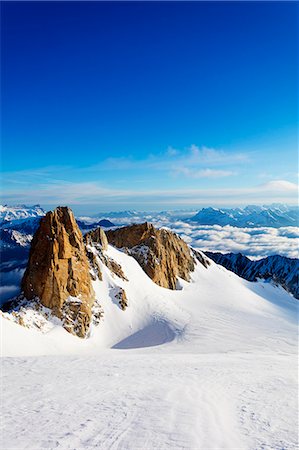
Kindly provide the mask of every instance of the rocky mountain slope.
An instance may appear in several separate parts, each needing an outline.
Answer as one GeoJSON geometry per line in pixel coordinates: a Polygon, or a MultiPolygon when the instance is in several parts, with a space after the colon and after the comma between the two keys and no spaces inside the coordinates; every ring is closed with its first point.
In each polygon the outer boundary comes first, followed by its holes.
{"type": "MultiPolygon", "coordinates": [[[[279,311],[292,312],[286,305],[296,302],[285,290],[270,283],[251,283],[226,270],[199,252],[195,253],[187,247],[186,264],[193,270],[185,274],[189,281],[179,278],[178,289],[169,289],[158,285],[154,271],[152,280],[146,273],[146,264],[152,258],[142,260],[143,268],[138,262],[137,257],[129,254],[130,248],[118,248],[108,243],[104,231],[100,229],[89,232],[83,239],[69,208],[58,208],[43,219],[39,230],[33,240],[29,263],[22,283],[25,295],[11,303],[0,319],[7,336],[16,334],[16,338],[5,340],[4,354],[19,354],[21,348],[28,354],[59,353],[96,351],[101,348],[114,347],[119,349],[151,346],[171,342],[175,343],[178,352],[183,351],[184,342],[188,342],[190,352],[200,348],[203,353],[207,347],[213,352],[247,349],[257,336],[265,335],[263,350],[271,347],[272,340],[268,337],[281,321],[282,325],[287,318],[279,311]],[[82,303],[87,309],[82,312],[89,319],[89,324],[84,320],[82,326],[78,307],[82,303]],[[269,321],[269,312],[275,319],[276,323],[269,321]]],[[[159,250],[166,253],[167,245],[163,247],[163,236],[159,236],[159,231],[144,223],[139,229],[133,226],[130,239],[127,228],[116,238],[128,243],[128,238],[133,248],[150,241],[150,251],[159,250]],[[162,240],[152,246],[151,241],[162,240]]],[[[170,240],[170,253],[175,245],[185,248],[175,235],[166,233],[170,240]]],[[[170,268],[166,265],[162,273],[166,274],[170,268]]]]}
{"type": "Polygon", "coordinates": [[[135,258],[147,274],[154,282],[160,286],[171,289],[177,289],[179,278],[190,282],[190,275],[195,269],[195,257],[202,263],[208,265],[208,261],[191,251],[190,247],[177,235],[165,229],[155,229],[152,224],[146,222],[142,224],[138,224],[107,231],[107,237],[110,244],[118,248],[124,249],[127,253],[135,258]]]}
{"type": "MultiPolygon", "coordinates": [[[[41,306],[47,308],[52,315],[60,319],[64,328],[81,338],[88,335],[91,322],[98,320],[101,315],[100,299],[96,298],[92,284],[103,281],[103,271],[108,270],[111,276],[124,281],[128,281],[122,267],[112,258],[107,255],[108,243],[106,234],[100,227],[90,231],[83,236],[71,210],[66,207],[58,207],[52,212],[48,212],[40,221],[39,226],[32,240],[28,264],[21,283],[22,292],[21,296],[5,306],[6,310],[16,313],[19,323],[24,323],[24,313],[26,316],[26,301],[30,307],[39,310],[41,306]]],[[[141,225],[134,225],[108,232],[108,239],[118,247],[126,247],[126,252],[132,254],[150,278],[158,285],[172,289],[179,287],[179,279],[189,281],[198,261],[207,268],[210,262],[200,252],[192,251],[184,241],[172,232],[165,230],[157,230],[150,224],[146,223],[141,225]]],[[[114,299],[123,311],[128,307],[128,298],[124,287],[114,282],[111,288],[114,299]]]]}
{"type": "Polygon", "coordinates": [[[239,276],[249,281],[257,281],[258,279],[271,280],[280,285],[289,292],[293,294],[295,298],[299,299],[299,260],[277,255],[271,256],[255,261],[251,260],[240,253],[237,254],[231,253],[226,254],[210,252],[205,252],[206,255],[218,264],[235,273],[239,276]]]}
{"type": "Polygon", "coordinates": [[[220,209],[211,207],[202,209],[194,216],[190,219],[192,222],[196,222],[202,225],[220,225],[222,226],[229,225],[237,227],[262,227],[260,226],[273,227],[298,226],[299,220],[299,212],[298,208],[280,204],[276,204],[268,206],[263,206],[251,205],[244,208],[220,209]]]}

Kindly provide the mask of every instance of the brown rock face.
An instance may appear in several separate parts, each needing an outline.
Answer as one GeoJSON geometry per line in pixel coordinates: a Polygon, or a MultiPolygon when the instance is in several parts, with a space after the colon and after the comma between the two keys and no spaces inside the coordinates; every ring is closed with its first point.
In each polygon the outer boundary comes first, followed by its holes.
{"type": "Polygon", "coordinates": [[[62,319],[67,330],[81,337],[85,336],[88,330],[91,319],[91,311],[94,301],[94,293],[92,287],[88,261],[82,236],[71,210],[66,207],[58,207],[52,212],[48,212],[45,217],[41,219],[40,225],[32,241],[28,265],[22,281],[22,289],[26,298],[31,299],[37,297],[44,306],[50,308],[55,315],[62,319]]]}
{"type": "Polygon", "coordinates": [[[107,250],[108,246],[108,241],[105,233],[101,227],[98,227],[98,228],[87,233],[84,237],[84,241],[88,244],[95,245],[99,245],[102,251],[107,250]]]}
{"type": "Polygon", "coordinates": [[[146,222],[142,224],[133,225],[105,232],[109,243],[119,248],[126,248],[128,253],[136,259],[147,274],[157,285],[171,289],[176,289],[178,276],[186,281],[190,281],[190,272],[194,271],[195,265],[195,261],[192,255],[189,247],[180,237],[173,233],[163,229],[159,230],[154,228],[153,225],[146,222]]]}

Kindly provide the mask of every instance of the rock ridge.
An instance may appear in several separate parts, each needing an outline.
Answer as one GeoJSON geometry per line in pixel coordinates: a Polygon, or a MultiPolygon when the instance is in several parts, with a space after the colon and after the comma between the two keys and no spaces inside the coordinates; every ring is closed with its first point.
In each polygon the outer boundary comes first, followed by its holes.
{"type": "Polygon", "coordinates": [[[177,234],[165,229],[157,229],[151,224],[146,222],[142,224],[135,224],[113,230],[106,231],[108,242],[116,247],[124,249],[129,255],[133,256],[152,280],[160,286],[174,290],[177,288],[178,277],[186,281],[190,281],[190,274],[194,271],[197,257],[194,257],[190,248],[177,234]]]}

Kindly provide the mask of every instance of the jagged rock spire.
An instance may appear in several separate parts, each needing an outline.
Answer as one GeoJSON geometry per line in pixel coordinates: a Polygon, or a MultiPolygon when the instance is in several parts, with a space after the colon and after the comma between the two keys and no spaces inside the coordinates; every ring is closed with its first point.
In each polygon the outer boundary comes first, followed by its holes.
{"type": "Polygon", "coordinates": [[[50,308],[56,316],[63,319],[65,327],[69,331],[81,337],[85,336],[88,330],[91,318],[91,309],[94,302],[94,295],[89,270],[89,266],[82,235],[70,207],[59,207],[52,211],[48,212],[45,217],[41,219],[40,225],[32,241],[28,265],[22,281],[22,289],[26,298],[31,299],[37,297],[44,306],[50,308]]]}

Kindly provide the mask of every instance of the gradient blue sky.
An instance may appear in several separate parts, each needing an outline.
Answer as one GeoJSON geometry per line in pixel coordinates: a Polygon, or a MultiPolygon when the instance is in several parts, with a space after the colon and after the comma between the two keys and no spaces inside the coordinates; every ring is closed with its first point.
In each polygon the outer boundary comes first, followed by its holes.
{"type": "Polygon", "coordinates": [[[199,207],[207,204],[224,206],[281,201],[295,204],[297,195],[298,158],[297,154],[298,96],[298,5],[294,2],[231,2],[152,3],[140,2],[51,2],[2,2],[2,143],[3,203],[40,203],[47,208],[61,204],[71,205],[79,213],[90,213],[102,210],[133,209],[167,209],[199,207]]]}

